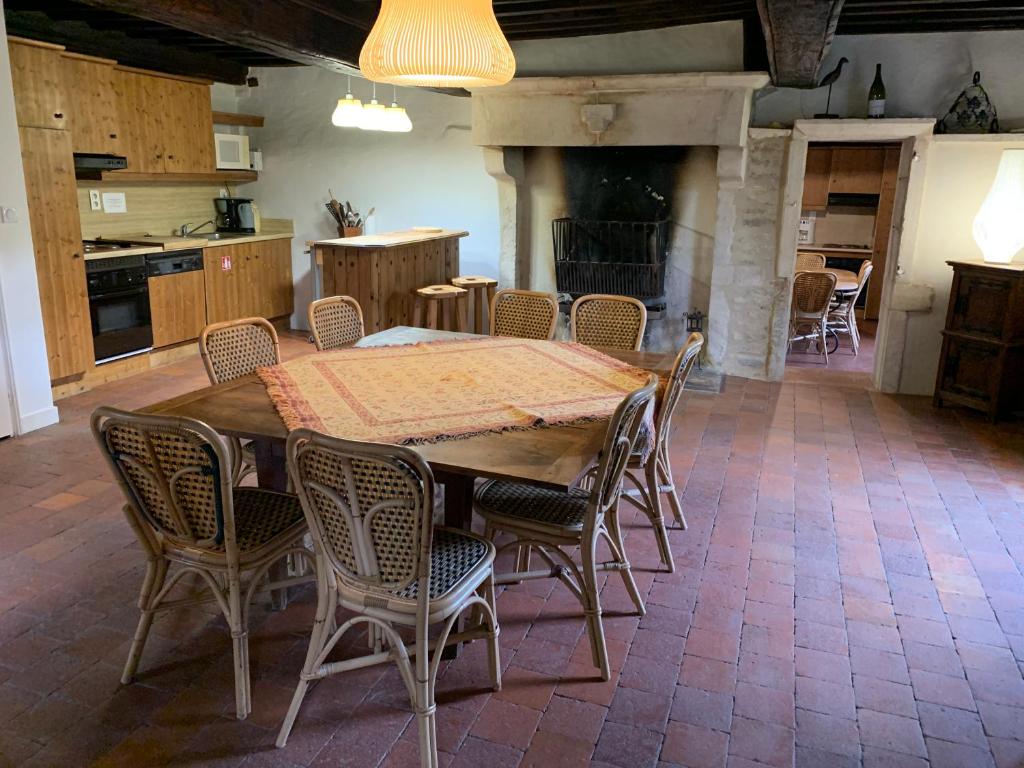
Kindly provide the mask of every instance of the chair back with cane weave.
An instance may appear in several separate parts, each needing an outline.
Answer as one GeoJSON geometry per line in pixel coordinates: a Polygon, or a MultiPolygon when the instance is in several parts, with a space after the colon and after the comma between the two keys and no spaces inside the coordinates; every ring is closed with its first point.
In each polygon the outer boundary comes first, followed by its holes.
{"type": "Polygon", "coordinates": [[[657,446],[666,446],[670,437],[671,422],[677,405],[682,395],[686,381],[704,343],[703,334],[694,332],[690,334],[685,344],[677,355],[665,386],[664,392],[657,409],[655,430],[657,446]]]}
{"type": "Polygon", "coordinates": [[[558,311],[558,306],[554,296],[549,293],[514,289],[506,289],[497,292],[492,299],[490,309],[490,335],[545,340],[553,339],[558,311]]]}
{"type": "Polygon", "coordinates": [[[416,583],[415,597],[427,600],[429,587],[433,500],[433,476],[428,466],[413,449],[391,445],[375,444],[334,438],[304,428],[291,432],[286,449],[289,471],[303,506],[312,538],[335,572],[349,586],[368,594],[366,606],[372,606],[374,592],[383,600],[416,583]]]}
{"type": "Polygon", "coordinates": [[[617,503],[621,492],[623,478],[630,456],[638,442],[638,437],[648,410],[653,400],[658,382],[658,377],[652,374],[645,385],[627,395],[618,406],[610,420],[601,454],[601,458],[595,474],[588,508],[592,513],[596,511],[599,518],[617,503]]]}
{"type": "Polygon", "coordinates": [[[801,318],[822,318],[827,314],[836,284],[836,276],[829,272],[812,272],[798,272],[794,278],[792,310],[794,316],[801,318]]]}
{"type": "Polygon", "coordinates": [[[570,314],[571,341],[594,347],[628,350],[640,350],[647,319],[647,311],[643,302],[631,297],[600,294],[581,296],[573,303],[570,314]]]}
{"type": "Polygon", "coordinates": [[[334,296],[311,302],[308,311],[308,319],[315,346],[320,351],[347,347],[364,336],[364,324],[362,311],[359,304],[354,298],[347,296],[334,296]]]}
{"type": "Polygon", "coordinates": [[[824,254],[809,252],[797,252],[795,272],[822,270],[826,267],[826,258],[824,254]]]}
{"type": "Polygon", "coordinates": [[[851,303],[855,304],[863,291],[873,270],[873,264],[869,259],[862,262],[858,274],[857,291],[852,295],[851,303]]]}
{"type": "Polygon", "coordinates": [[[212,324],[205,327],[200,335],[199,344],[203,361],[212,384],[230,381],[254,373],[257,368],[281,363],[279,342],[276,330],[270,322],[261,317],[253,317],[212,324]]]}
{"type": "Polygon", "coordinates": [[[96,410],[91,421],[93,433],[135,515],[172,543],[194,549],[215,551],[232,557],[235,541],[231,478],[231,461],[225,444],[210,427],[194,419],[140,414],[104,407],[96,410]]]}

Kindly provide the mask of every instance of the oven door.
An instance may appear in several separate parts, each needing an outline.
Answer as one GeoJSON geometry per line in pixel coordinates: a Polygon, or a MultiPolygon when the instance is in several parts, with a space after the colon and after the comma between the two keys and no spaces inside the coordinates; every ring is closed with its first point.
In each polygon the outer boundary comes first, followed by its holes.
{"type": "Polygon", "coordinates": [[[153,341],[148,289],[146,285],[91,294],[89,300],[96,361],[100,363],[151,349],[153,341]]]}

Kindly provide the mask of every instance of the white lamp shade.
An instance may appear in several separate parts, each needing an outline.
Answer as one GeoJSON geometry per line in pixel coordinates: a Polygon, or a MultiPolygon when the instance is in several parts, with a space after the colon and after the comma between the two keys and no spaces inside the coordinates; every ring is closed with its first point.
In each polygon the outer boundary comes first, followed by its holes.
{"type": "Polygon", "coordinates": [[[516,72],[514,55],[497,22],[490,0],[382,0],[380,13],[361,50],[359,64],[363,76],[373,81],[409,86],[473,88],[500,85],[508,82],[516,72]]]}
{"type": "Polygon", "coordinates": [[[1024,149],[1011,149],[1003,152],[994,182],[974,221],[973,235],[984,256],[985,261],[995,263],[1009,263],[1024,246],[1024,149]]]}
{"type": "Polygon", "coordinates": [[[364,130],[371,131],[383,130],[386,120],[386,108],[375,99],[362,106],[361,120],[358,127],[364,130]]]}
{"type": "Polygon", "coordinates": [[[360,100],[354,98],[350,92],[343,99],[339,99],[336,107],[332,115],[332,124],[338,127],[359,127],[362,117],[363,106],[360,100]]]}
{"type": "Polygon", "coordinates": [[[384,124],[381,130],[388,132],[404,133],[412,130],[412,123],[405,109],[393,102],[390,107],[386,108],[384,124]]]}

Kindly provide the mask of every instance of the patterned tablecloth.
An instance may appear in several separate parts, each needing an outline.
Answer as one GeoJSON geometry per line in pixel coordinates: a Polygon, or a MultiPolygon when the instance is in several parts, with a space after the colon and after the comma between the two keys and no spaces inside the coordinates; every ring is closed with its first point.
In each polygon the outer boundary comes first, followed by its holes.
{"type": "Polygon", "coordinates": [[[313,354],[257,371],[288,429],[306,427],[347,439],[406,444],[424,443],[491,432],[577,422],[610,416],[625,394],[643,385],[651,374],[575,343],[490,337],[383,347],[354,348],[313,354]]]}

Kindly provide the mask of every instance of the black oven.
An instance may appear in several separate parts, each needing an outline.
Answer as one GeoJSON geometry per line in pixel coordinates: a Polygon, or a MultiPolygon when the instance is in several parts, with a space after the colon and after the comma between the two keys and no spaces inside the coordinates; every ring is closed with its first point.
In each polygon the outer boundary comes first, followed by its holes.
{"type": "Polygon", "coordinates": [[[101,363],[152,349],[153,340],[148,290],[146,257],[142,255],[98,257],[86,262],[86,271],[92,330],[96,362],[101,363]]]}

